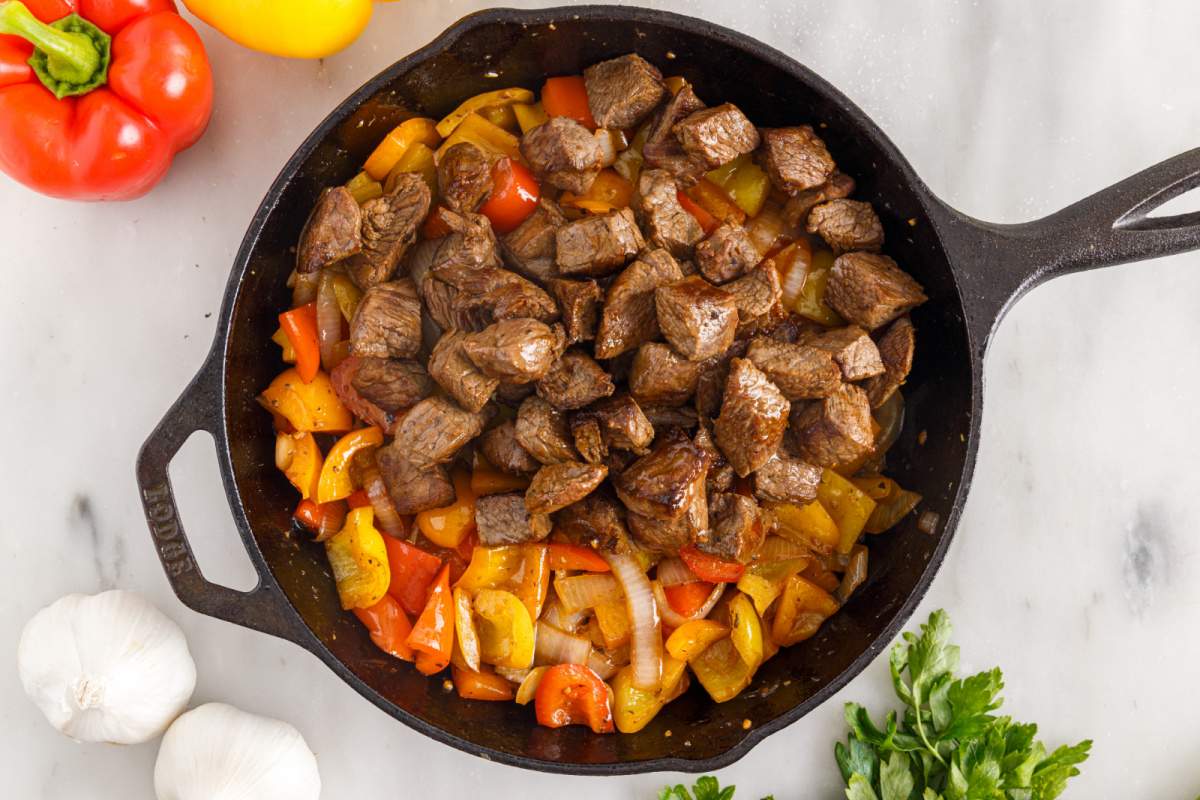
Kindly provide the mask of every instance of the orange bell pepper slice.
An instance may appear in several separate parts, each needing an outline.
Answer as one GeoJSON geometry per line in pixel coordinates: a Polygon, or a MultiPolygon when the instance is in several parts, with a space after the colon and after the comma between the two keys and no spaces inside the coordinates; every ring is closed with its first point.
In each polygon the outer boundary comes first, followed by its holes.
{"type": "Polygon", "coordinates": [[[359,489],[350,494],[346,499],[347,504],[350,509],[354,509],[373,505],[369,496],[365,490],[359,489]]]}
{"type": "Polygon", "coordinates": [[[538,723],[546,727],[555,728],[576,724],[587,725],[595,734],[612,733],[615,728],[613,715],[611,691],[595,672],[586,666],[574,664],[561,664],[550,667],[541,678],[535,697],[535,710],[538,723]]]}
{"type": "Polygon", "coordinates": [[[383,181],[412,144],[419,142],[431,147],[436,147],[441,140],[436,128],[436,122],[431,119],[418,117],[404,121],[387,134],[367,159],[362,169],[376,181],[383,181]]]}
{"type": "Polygon", "coordinates": [[[542,88],[541,97],[542,108],[549,117],[563,116],[572,118],[590,130],[595,130],[597,125],[590,110],[585,82],[582,76],[549,77],[542,88]]]}
{"type": "Polygon", "coordinates": [[[320,368],[320,350],[316,314],[316,305],[314,301],[279,315],[279,323],[291,346],[296,358],[296,371],[304,383],[309,383],[314,379],[320,368]]]}
{"type": "Polygon", "coordinates": [[[510,158],[501,158],[492,168],[493,189],[488,199],[478,211],[491,221],[494,231],[498,234],[508,233],[517,228],[536,209],[541,193],[540,187],[535,177],[526,167],[510,158]]]}
{"type": "Polygon", "coordinates": [[[411,632],[412,625],[401,606],[392,596],[386,594],[379,602],[370,607],[353,609],[354,614],[368,630],[371,640],[383,651],[401,660],[412,662],[415,656],[413,650],[407,645],[407,638],[411,632]]]}
{"type": "Polygon", "coordinates": [[[516,491],[524,491],[530,483],[530,479],[522,476],[512,475],[498,469],[484,458],[477,451],[470,479],[470,491],[477,497],[516,491]]]}
{"type": "Polygon", "coordinates": [[[456,493],[456,500],[448,506],[419,512],[416,516],[416,522],[422,534],[431,541],[441,547],[452,549],[456,549],[466,537],[475,530],[475,495],[471,489],[471,479],[465,470],[456,469],[452,477],[456,493]]]}
{"type": "Polygon", "coordinates": [[[701,227],[706,236],[711,234],[720,224],[718,220],[706,210],[695,202],[682,190],[677,193],[678,200],[682,208],[694,217],[701,227]]]}
{"type": "Polygon", "coordinates": [[[444,670],[450,663],[449,659],[441,656],[417,651],[415,661],[415,666],[420,673],[427,676],[432,676],[444,670]]]}
{"type": "Polygon", "coordinates": [[[736,205],[724,189],[706,178],[702,178],[687,191],[687,196],[711,215],[719,222],[727,222],[735,224],[743,224],[746,219],[746,212],[736,205]]]}
{"type": "Polygon", "coordinates": [[[381,445],[383,441],[383,433],[378,427],[372,426],[351,431],[339,439],[330,450],[326,457],[321,471],[317,494],[317,502],[324,503],[349,497],[355,490],[349,467],[352,459],[361,451],[381,445]]]}
{"type": "Polygon", "coordinates": [[[351,430],[354,424],[354,418],[338,397],[327,374],[320,371],[309,381],[303,381],[297,368],[289,368],[280,373],[260,396],[259,403],[270,412],[286,419],[294,431],[309,432],[343,432],[351,430]]]}
{"type": "Polygon", "coordinates": [[[498,675],[490,672],[473,672],[453,665],[452,670],[452,679],[458,695],[464,699],[490,701],[508,701],[514,699],[514,691],[511,683],[498,675]]]}
{"type": "Polygon", "coordinates": [[[391,576],[388,593],[397,600],[408,613],[419,614],[425,609],[430,588],[438,572],[443,566],[440,559],[416,546],[390,536],[384,536],[391,576]]]}
{"type": "Polygon", "coordinates": [[[694,546],[690,545],[681,549],[679,555],[691,571],[697,575],[701,580],[713,583],[736,582],[741,576],[746,568],[741,563],[725,561],[701,551],[694,546]]]}
{"type": "MultiPolygon", "coordinates": [[[[444,662],[442,668],[450,661],[454,638],[454,606],[449,580],[449,567],[442,568],[432,586],[425,606],[412,630],[406,640],[407,645],[415,651],[423,653],[439,662],[444,662]]],[[[432,666],[432,662],[427,662],[427,666],[432,666]]]]}
{"type": "Polygon", "coordinates": [[[696,613],[705,603],[712,591],[714,584],[706,581],[694,581],[663,588],[668,602],[674,611],[682,616],[689,617],[696,613]]]}
{"type": "Polygon", "coordinates": [[[550,570],[570,570],[594,572],[610,572],[610,566],[595,550],[589,547],[564,543],[550,543],[548,555],[550,570]]]}
{"type": "Polygon", "coordinates": [[[612,169],[604,169],[599,173],[586,193],[582,195],[575,195],[569,192],[564,192],[559,201],[562,206],[573,207],[592,213],[605,213],[631,205],[634,192],[634,188],[632,184],[612,169]]]}
{"type": "Polygon", "coordinates": [[[312,434],[304,431],[304,433],[278,433],[276,439],[275,460],[277,466],[300,493],[303,499],[309,499],[317,494],[322,467],[322,458],[320,450],[312,434]]]}

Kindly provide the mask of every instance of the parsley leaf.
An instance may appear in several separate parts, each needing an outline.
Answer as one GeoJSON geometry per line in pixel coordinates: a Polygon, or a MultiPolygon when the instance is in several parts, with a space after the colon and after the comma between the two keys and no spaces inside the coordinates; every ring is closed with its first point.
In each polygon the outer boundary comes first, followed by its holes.
{"type": "Polygon", "coordinates": [[[698,779],[693,786],[691,792],[682,784],[664,788],[659,794],[659,800],[732,800],[735,790],[735,786],[720,787],[718,780],[712,776],[703,776],[698,779]]]}

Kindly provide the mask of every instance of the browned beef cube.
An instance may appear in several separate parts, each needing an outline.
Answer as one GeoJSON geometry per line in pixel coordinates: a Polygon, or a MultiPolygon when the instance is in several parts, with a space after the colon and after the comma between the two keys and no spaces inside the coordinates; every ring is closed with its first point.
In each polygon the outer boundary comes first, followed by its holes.
{"type": "Polygon", "coordinates": [[[404,254],[416,239],[419,228],[429,212],[431,197],[429,188],[418,175],[401,174],[392,193],[368,201],[362,207],[362,250],[345,261],[347,272],[360,288],[367,289],[392,278],[404,254]]]}
{"type": "Polygon", "coordinates": [[[724,394],[725,385],[733,356],[726,354],[721,356],[701,362],[695,395],[695,406],[698,413],[706,417],[715,417],[719,411],[724,394]]]}
{"type": "Polygon", "coordinates": [[[497,378],[485,375],[467,356],[464,347],[468,334],[461,331],[451,330],[443,335],[433,349],[428,362],[428,369],[432,378],[465,409],[478,413],[491,398],[499,383],[497,378]]]}
{"type": "Polygon", "coordinates": [[[616,388],[612,379],[595,360],[581,350],[573,349],[566,352],[555,362],[547,374],[536,383],[537,394],[556,408],[562,410],[571,410],[581,408],[601,398],[612,395],[616,388]]]}
{"type": "Polygon", "coordinates": [[[631,510],[627,512],[626,521],[633,540],[642,549],[651,553],[667,556],[676,556],[680,549],[695,542],[708,526],[707,498],[702,490],[693,499],[686,512],[673,519],[665,520],[639,514],[631,510]]]}
{"type": "Polygon", "coordinates": [[[400,422],[391,447],[399,451],[417,470],[425,470],[435,465],[449,463],[460,449],[482,432],[483,419],[479,414],[465,411],[450,400],[435,396],[423,400],[411,409],[400,422]]]}
{"type": "Polygon", "coordinates": [[[501,238],[501,249],[506,264],[515,271],[535,280],[545,282],[557,275],[556,258],[556,231],[568,221],[557,205],[543,196],[538,206],[518,227],[501,238]]]}
{"type": "Polygon", "coordinates": [[[521,475],[535,472],[541,465],[517,441],[514,421],[506,420],[499,425],[483,433],[478,442],[478,446],[484,457],[495,467],[510,474],[521,475]]]}
{"type": "Polygon", "coordinates": [[[794,344],[757,336],[749,346],[746,357],[769,377],[789,400],[814,399],[829,396],[842,385],[842,372],[831,352],[812,345],[794,344]]]}
{"type": "Polygon", "coordinates": [[[792,421],[797,453],[803,459],[817,465],[836,469],[853,463],[871,450],[874,445],[869,400],[865,391],[853,384],[844,384],[838,391],[818,402],[811,403],[800,410],[792,421]]]}
{"type": "Polygon", "coordinates": [[[516,440],[534,459],[543,464],[548,464],[576,460],[577,456],[565,416],[540,397],[532,396],[523,401],[519,409],[514,431],[516,440]]]}
{"type": "Polygon", "coordinates": [[[420,470],[408,460],[401,447],[394,443],[377,451],[377,464],[385,486],[397,512],[401,514],[415,514],[425,510],[447,506],[455,501],[456,493],[443,465],[432,465],[420,470]]]}
{"type": "Polygon", "coordinates": [[[568,344],[589,340],[595,337],[602,293],[595,280],[573,280],[554,278],[547,281],[547,288],[556,300],[559,306],[568,344]]]}
{"type": "Polygon", "coordinates": [[[548,514],[530,513],[526,508],[524,496],[518,493],[485,496],[476,500],[475,518],[480,544],[487,546],[512,545],[540,541],[549,535],[552,526],[548,514]]]}
{"type": "Polygon", "coordinates": [[[634,462],[615,478],[614,483],[618,496],[630,511],[659,520],[677,519],[690,511],[697,498],[704,498],[704,484],[710,457],[706,452],[684,436],[669,435],[660,438],[651,451],[634,462]]]}
{"type": "Polygon", "coordinates": [[[904,382],[912,367],[915,348],[915,333],[910,318],[906,316],[898,319],[891,325],[878,342],[878,348],[884,368],[883,373],[869,379],[864,385],[872,407],[877,408],[883,405],[904,382]]]}
{"type": "Polygon", "coordinates": [[[651,245],[667,249],[676,259],[690,256],[693,248],[704,236],[703,230],[694,216],[685,210],[679,202],[677,185],[670,173],[661,169],[646,169],[641,172],[638,179],[637,196],[638,209],[651,245]]]}
{"type": "Polygon", "coordinates": [[[544,377],[565,347],[565,336],[560,325],[550,326],[533,319],[511,319],[496,322],[480,332],[466,335],[462,341],[463,352],[486,376],[512,383],[527,383],[539,380],[544,377]]]}
{"type": "Polygon", "coordinates": [[[831,268],[824,296],[826,303],[846,319],[872,331],[883,326],[927,300],[921,286],[889,257],[875,254],[855,252],[839,256],[831,268]]]}
{"type": "Polygon", "coordinates": [[[558,188],[578,194],[584,194],[590,188],[601,168],[603,153],[592,133],[573,119],[566,117],[552,117],[546,122],[527,132],[522,138],[520,145],[521,152],[540,179],[558,188]]]}
{"type": "Polygon", "coordinates": [[[458,268],[433,271],[426,275],[421,285],[421,295],[431,319],[443,329],[458,329],[468,331],[480,331],[498,320],[528,318],[548,323],[558,319],[558,307],[545,291],[525,278],[503,269],[485,268],[478,269],[458,268]]]}
{"type": "Polygon", "coordinates": [[[718,445],[738,474],[745,477],[768,461],[778,449],[787,428],[790,404],[776,385],[748,359],[735,358],[732,362],[720,413],[714,424],[714,434],[718,445]]]}
{"type": "Polygon", "coordinates": [[[712,283],[723,284],[743,275],[761,261],[759,252],[742,225],[727,223],[720,226],[706,239],[696,246],[696,262],[700,273],[712,283]]]}
{"type": "Polygon", "coordinates": [[[809,503],[816,499],[818,486],[822,475],[821,468],[793,456],[785,448],[781,448],[771,459],[757,469],[754,475],[754,492],[759,499],[768,502],[792,503],[800,505],[809,503]]]}
{"type": "Polygon", "coordinates": [[[757,129],[739,108],[729,102],[719,106],[694,112],[673,126],[672,130],[686,152],[704,162],[707,168],[712,169],[722,166],[741,155],[753,152],[759,146],[760,137],[757,129]]]}
{"type": "Polygon", "coordinates": [[[849,197],[855,189],[855,181],[849,176],[835,170],[826,182],[816,188],[800,191],[789,198],[783,210],[784,221],[792,228],[803,228],[812,209],[823,202],[849,197]]]}
{"type": "Polygon", "coordinates": [[[812,208],[807,220],[807,229],[809,233],[819,234],[836,254],[856,250],[877,252],[884,243],[884,232],[879,219],[871,205],[865,202],[838,198],[812,208]]]}
{"type": "Polygon", "coordinates": [[[516,408],[527,398],[535,393],[535,388],[533,384],[517,384],[501,381],[493,397],[494,401],[516,408]]]}
{"type": "Polygon", "coordinates": [[[710,465],[707,472],[706,489],[708,493],[729,491],[733,484],[735,477],[734,470],[716,443],[710,424],[707,420],[699,421],[693,440],[695,444],[707,452],[710,457],[710,465]]]}
{"type": "Polygon", "coordinates": [[[478,146],[466,141],[453,145],[441,154],[437,167],[438,185],[442,200],[450,209],[460,212],[474,212],[491,193],[493,186],[491,161],[478,146]]]}
{"type": "Polygon", "coordinates": [[[696,427],[698,423],[698,416],[695,410],[689,407],[648,405],[641,408],[655,430],[668,430],[672,428],[685,429],[691,429],[696,427]]]}
{"type": "Polygon", "coordinates": [[[359,395],[391,415],[413,406],[432,392],[434,384],[424,367],[418,361],[364,357],[358,359],[358,366],[351,378],[352,385],[359,395]]]}
{"type": "Polygon", "coordinates": [[[437,240],[437,249],[431,259],[431,269],[437,274],[449,274],[462,269],[478,270],[485,268],[499,268],[501,264],[497,241],[489,220],[484,215],[473,213],[458,213],[439,205],[434,214],[451,232],[437,240]]]}
{"type": "Polygon", "coordinates": [[[595,417],[577,415],[570,420],[570,427],[576,449],[584,461],[590,464],[602,464],[609,454],[608,448],[605,444],[599,422],[595,417]]]}
{"type": "Polygon", "coordinates": [[[626,509],[602,486],[577,502],[556,513],[554,519],[556,534],[561,534],[569,542],[607,553],[628,552],[630,548],[629,536],[625,524],[626,509]]]}
{"type": "Polygon", "coordinates": [[[774,186],[788,194],[794,195],[802,191],[822,186],[834,172],[835,164],[823,141],[818,137],[809,125],[795,127],[760,130],[762,142],[762,162],[774,186]]]}
{"type": "Polygon", "coordinates": [[[333,389],[338,398],[355,417],[371,425],[378,427],[386,433],[391,433],[396,423],[395,416],[361,395],[353,384],[363,359],[356,356],[349,356],[341,361],[330,373],[330,381],[333,389]]]}
{"type": "Polygon", "coordinates": [[[376,285],[365,292],[350,323],[351,350],[354,355],[384,358],[413,358],[419,351],[422,339],[421,318],[421,305],[413,282],[407,278],[376,285]]]}
{"type": "Polygon", "coordinates": [[[563,275],[581,275],[598,276],[610,274],[625,264],[646,245],[636,222],[633,211],[629,207],[604,214],[589,215],[558,228],[556,232],[556,256],[558,268],[563,275]]]}
{"type": "Polygon", "coordinates": [[[632,129],[657,107],[666,92],[660,71],[654,66],[637,54],[629,54],[592,65],[583,71],[589,108],[597,125],[602,128],[632,129]]]}
{"type": "Polygon", "coordinates": [[[643,156],[647,167],[665,169],[674,176],[681,186],[687,187],[695,184],[705,171],[704,161],[686,152],[672,131],[674,125],[689,115],[704,108],[704,103],[698,99],[690,85],[685,83],[674,96],[669,99],[652,119],[643,150],[643,156]]]}
{"type": "Polygon", "coordinates": [[[640,404],[662,405],[667,406],[683,404],[695,393],[701,367],[700,363],[683,358],[667,345],[655,342],[648,342],[639,348],[633,362],[628,380],[630,393],[640,404]]]}
{"type": "Polygon", "coordinates": [[[667,251],[659,249],[645,253],[624,270],[610,285],[607,292],[596,338],[595,353],[598,358],[611,359],[634,349],[644,342],[652,340],[660,334],[655,304],[655,289],[679,280],[683,277],[678,265],[667,251]]]}
{"type": "Polygon", "coordinates": [[[324,267],[358,253],[363,245],[361,234],[362,210],[352,194],[343,185],[323,189],[302,230],[297,249],[296,270],[301,273],[313,273],[324,267]]]}
{"type": "Polygon", "coordinates": [[[598,423],[605,449],[623,449],[639,454],[644,454],[654,437],[654,428],[636,401],[627,394],[621,394],[598,402],[576,416],[583,419],[594,419],[598,423]]]}
{"type": "Polygon", "coordinates": [[[732,295],[710,284],[698,276],[692,276],[655,290],[655,303],[658,322],[664,336],[677,352],[691,360],[700,361],[723,354],[732,345],[737,328],[738,314],[735,301],[732,295]]]}
{"type": "Polygon", "coordinates": [[[638,457],[630,451],[624,450],[610,450],[602,462],[608,467],[610,475],[618,474],[628,467],[638,457]]]}
{"type": "Polygon", "coordinates": [[[752,498],[736,493],[716,493],[709,499],[710,529],[698,538],[697,549],[726,561],[748,563],[765,540],[765,530],[757,503],[752,498]]]}
{"type": "Polygon", "coordinates": [[[885,370],[878,348],[867,332],[856,324],[833,330],[803,340],[807,343],[831,353],[841,369],[842,375],[846,381],[855,382],[881,374],[885,370]]]}
{"type": "Polygon", "coordinates": [[[535,474],[525,494],[526,508],[532,513],[551,513],[564,508],[584,498],[600,485],[608,474],[606,466],[570,461],[544,466],[535,474]]]}
{"type": "Polygon", "coordinates": [[[773,327],[774,324],[785,320],[787,315],[781,304],[782,289],[774,263],[768,260],[753,269],[747,274],[720,287],[733,297],[738,311],[738,337],[752,329],[757,330],[773,327]]]}

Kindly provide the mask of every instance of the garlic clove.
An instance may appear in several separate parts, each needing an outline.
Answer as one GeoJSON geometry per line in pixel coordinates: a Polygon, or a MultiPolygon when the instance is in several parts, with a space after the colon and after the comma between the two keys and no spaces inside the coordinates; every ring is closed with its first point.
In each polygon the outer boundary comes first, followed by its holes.
{"type": "Polygon", "coordinates": [[[18,647],[18,668],[24,689],[54,727],[77,741],[128,744],[144,742],[160,734],[186,706],[196,685],[195,667],[181,629],[140,594],[115,589],[92,596],[72,593],[36,613],[24,627],[18,647]]]}
{"type": "Polygon", "coordinates": [[[289,723],[245,712],[223,703],[208,703],[181,715],[163,737],[155,766],[154,783],[157,800],[319,800],[321,785],[316,759],[300,733],[289,723]]]}

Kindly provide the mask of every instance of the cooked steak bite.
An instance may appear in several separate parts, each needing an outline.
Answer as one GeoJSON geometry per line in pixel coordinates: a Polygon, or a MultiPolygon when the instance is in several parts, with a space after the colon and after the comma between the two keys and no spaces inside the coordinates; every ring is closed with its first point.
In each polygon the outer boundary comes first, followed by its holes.
{"type": "Polygon", "coordinates": [[[603,154],[599,145],[590,131],[573,119],[559,116],[551,118],[546,122],[527,132],[521,139],[520,148],[522,154],[540,179],[560,189],[578,194],[586,193],[600,171],[603,154]]]}
{"type": "Polygon", "coordinates": [[[655,302],[655,291],[660,287],[680,280],[683,276],[674,258],[665,250],[658,249],[646,252],[614,279],[607,291],[595,343],[595,353],[598,358],[612,359],[660,335],[655,302]]]}
{"type": "Polygon", "coordinates": [[[714,435],[718,445],[738,474],[745,477],[768,461],[777,451],[787,428],[790,404],[775,384],[748,359],[733,358],[720,413],[714,424],[714,435]]]}
{"type": "Polygon", "coordinates": [[[367,357],[357,358],[358,365],[351,378],[351,384],[359,395],[391,415],[411,407],[432,393],[434,384],[426,370],[418,361],[367,357]]]}
{"type": "Polygon", "coordinates": [[[596,420],[606,449],[622,449],[643,455],[654,438],[654,428],[636,401],[627,394],[621,394],[598,402],[578,414],[579,418],[596,420]]]}
{"type": "Polygon", "coordinates": [[[665,169],[684,187],[694,185],[705,172],[704,161],[686,152],[672,131],[674,125],[689,115],[704,108],[705,104],[696,96],[690,84],[685,83],[660,109],[651,122],[643,149],[643,156],[647,167],[665,169]]]}
{"type": "Polygon", "coordinates": [[[480,544],[488,546],[510,545],[541,541],[549,535],[552,525],[548,515],[540,513],[530,513],[526,508],[524,495],[517,493],[484,496],[476,500],[475,518],[480,544]]]}
{"type": "Polygon", "coordinates": [[[583,70],[589,108],[596,123],[601,128],[632,129],[658,106],[666,92],[661,73],[656,67],[637,54],[629,54],[595,64],[583,70]]]}
{"type": "Polygon", "coordinates": [[[499,379],[484,374],[465,352],[465,343],[469,334],[452,329],[444,334],[433,349],[428,362],[429,375],[464,408],[473,412],[479,412],[491,398],[499,383],[499,379]]]}
{"type": "Polygon", "coordinates": [[[305,224],[298,242],[296,268],[299,273],[314,273],[322,268],[359,252],[363,245],[361,233],[362,211],[352,194],[343,186],[334,186],[322,191],[305,224]]]}
{"type": "Polygon", "coordinates": [[[710,455],[710,464],[707,471],[706,484],[706,490],[710,495],[714,492],[722,492],[729,491],[734,482],[735,472],[717,445],[711,429],[710,423],[706,420],[701,420],[697,426],[696,432],[693,438],[694,443],[710,455]]]}
{"type": "Polygon", "coordinates": [[[822,473],[821,468],[795,457],[786,448],[782,447],[773,457],[754,472],[754,493],[761,501],[788,503],[803,505],[815,500],[822,473]]]}
{"type": "Polygon", "coordinates": [[[855,182],[853,178],[835,170],[825,183],[815,188],[801,191],[791,196],[785,205],[783,211],[784,220],[791,228],[803,228],[812,209],[818,205],[829,201],[849,197],[855,190],[855,182]]]}
{"type": "Polygon", "coordinates": [[[762,370],[789,400],[814,399],[825,397],[837,390],[842,385],[842,372],[831,351],[809,344],[794,344],[763,337],[756,337],[749,346],[746,356],[758,369],[762,370]]]}
{"type": "Polygon", "coordinates": [[[761,261],[760,254],[742,225],[723,223],[710,236],[696,246],[696,262],[700,273],[712,283],[723,284],[743,275],[761,261]]]}
{"type": "Polygon", "coordinates": [[[685,210],[679,202],[676,182],[668,171],[660,169],[646,169],[640,173],[637,186],[637,201],[639,213],[647,232],[649,244],[668,250],[676,259],[690,256],[693,248],[704,236],[703,230],[694,216],[685,210]]]}
{"type": "Polygon", "coordinates": [[[573,280],[554,278],[547,281],[547,288],[559,305],[568,345],[595,338],[602,292],[595,280],[573,280]]]}
{"type": "Polygon", "coordinates": [[[646,405],[641,408],[655,430],[667,430],[672,428],[687,429],[695,428],[698,423],[698,416],[695,409],[687,407],[646,405]]]}
{"type": "Polygon", "coordinates": [[[433,465],[420,470],[410,462],[401,448],[394,444],[378,449],[377,464],[389,496],[398,514],[415,514],[425,510],[447,506],[454,502],[456,495],[454,487],[443,465],[433,465]]]}
{"type": "Polygon", "coordinates": [[[438,185],[442,201],[452,210],[460,212],[474,212],[491,192],[493,187],[491,162],[481,149],[473,143],[463,141],[451,146],[441,156],[437,166],[438,185]]]}
{"type": "Polygon", "coordinates": [[[538,206],[518,227],[501,237],[501,250],[506,264],[515,271],[535,280],[546,282],[558,274],[556,264],[556,231],[568,221],[557,205],[547,198],[542,197],[538,206]]]}
{"type": "Polygon", "coordinates": [[[520,475],[530,474],[537,471],[542,465],[527,452],[517,440],[514,420],[507,420],[482,434],[478,442],[479,451],[493,466],[509,474],[520,475]]]}
{"type": "Polygon", "coordinates": [[[544,466],[535,474],[525,494],[526,507],[531,514],[547,514],[560,510],[584,498],[600,485],[608,474],[606,466],[570,461],[544,466]]]}
{"type": "Polygon", "coordinates": [[[354,385],[354,380],[363,359],[356,356],[349,356],[341,361],[330,373],[330,381],[335,394],[355,417],[379,428],[386,433],[391,433],[396,421],[393,415],[361,395],[354,385]]]}
{"type": "Polygon", "coordinates": [[[643,549],[651,553],[666,556],[676,556],[680,549],[694,542],[708,526],[708,515],[707,500],[702,490],[693,499],[686,512],[673,519],[665,520],[639,514],[631,510],[627,511],[626,520],[629,531],[634,541],[643,549]]]}
{"type": "Polygon", "coordinates": [[[868,395],[872,409],[883,405],[905,381],[912,367],[915,348],[915,332],[909,317],[905,316],[894,321],[878,341],[878,348],[884,368],[884,372],[866,381],[863,386],[868,395]]]}
{"type": "Polygon", "coordinates": [[[884,233],[880,220],[869,203],[847,199],[836,199],[814,207],[807,217],[807,229],[809,233],[819,234],[835,253],[853,251],[868,251],[877,252],[883,245],[884,233]]]}
{"type": "Polygon", "coordinates": [[[625,264],[644,247],[645,243],[632,210],[627,207],[603,214],[588,215],[556,229],[556,262],[562,275],[602,276],[612,273],[625,264]]]}
{"type": "Polygon", "coordinates": [[[630,394],[641,404],[676,406],[684,404],[695,392],[701,368],[701,363],[683,358],[666,344],[655,342],[647,342],[638,349],[628,379],[630,394]]]}
{"type": "Polygon", "coordinates": [[[690,511],[697,498],[704,498],[704,483],[711,456],[683,435],[667,435],[660,438],[651,451],[634,462],[616,477],[614,483],[618,496],[630,511],[659,520],[677,519],[690,511]]]}
{"type": "Polygon", "coordinates": [[[762,145],[761,151],[763,164],[774,186],[787,194],[794,195],[802,191],[822,186],[834,172],[835,164],[824,143],[808,125],[794,127],[770,129],[760,129],[762,145]]]}
{"type": "Polygon", "coordinates": [[[482,431],[483,417],[476,413],[465,411],[451,401],[441,397],[431,397],[423,400],[411,409],[404,417],[397,428],[393,447],[399,450],[412,465],[420,470],[451,461],[458,451],[482,431]]]}
{"type": "Polygon", "coordinates": [[[757,503],[752,498],[736,493],[716,493],[709,500],[710,529],[697,538],[697,549],[726,561],[748,563],[765,540],[765,530],[757,503]]]}
{"type": "Polygon", "coordinates": [[[616,389],[612,379],[595,360],[581,350],[573,349],[564,353],[552,366],[545,376],[536,382],[536,390],[538,395],[560,410],[571,410],[581,408],[601,398],[611,396],[616,389]]]}
{"type": "Polygon", "coordinates": [[[698,276],[692,276],[655,290],[655,304],[658,323],[664,336],[677,352],[690,360],[700,361],[723,354],[733,343],[738,320],[736,304],[732,295],[710,284],[698,276]]]}
{"type": "Polygon", "coordinates": [[[610,453],[605,444],[599,422],[595,417],[575,415],[570,421],[570,427],[576,449],[584,461],[590,464],[602,464],[610,453]]]}
{"type": "Polygon", "coordinates": [[[869,400],[865,391],[854,384],[845,384],[830,396],[801,408],[792,421],[797,455],[813,464],[836,469],[853,463],[871,450],[875,446],[869,400]]]}
{"type": "Polygon", "coordinates": [[[533,384],[518,384],[501,381],[493,397],[498,402],[516,408],[527,398],[535,393],[535,388],[533,384]]]}
{"type": "Polygon", "coordinates": [[[852,325],[824,333],[804,341],[831,353],[841,369],[842,375],[846,381],[855,382],[881,374],[884,370],[884,364],[881,358],[879,349],[866,331],[857,325],[852,325]]]}
{"type": "Polygon", "coordinates": [[[697,412],[706,417],[715,417],[719,411],[723,399],[726,380],[728,375],[733,355],[727,354],[700,363],[700,370],[697,381],[694,404],[697,412]]]}
{"type": "Polygon", "coordinates": [[[565,336],[560,325],[552,327],[533,319],[511,319],[496,322],[480,332],[466,335],[462,341],[463,352],[479,369],[484,375],[512,383],[529,383],[543,378],[565,347],[565,336]]]}
{"type": "Polygon", "coordinates": [[[753,152],[760,144],[759,132],[741,110],[730,102],[718,106],[694,112],[673,126],[672,131],[686,152],[702,161],[709,170],[720,167],[741,155],[753,152]]]}
{"type": "Polygon", "coordinates": [[[772,321],[781,321],[787,316],[781,305],[782,291],[778,271],[769,259],[753,269],[747,274],[720,287],[733,297],[738,312],[739,336],[751,326],[762,327],[770,327],[772,321]]]}
{"type": "Polygon", "coordinates": [[[625,523],[626,510],[603,486],[577,502],[556,513],[554,519],[556,535],[561,534],[568,542],[589,547],[603,553],[630,552],[630,542],[625,523]]]}
{"type": "Polygon", "coordinates": [[[831,268],[824,296],[825,302],[847,320],[872,331],[883,326],[927,300],[921,286],[889,257],[868,253],[853,252],[839,256],[831,268]]]}
{"type": "Polygon", "coordinates": [[[435,275],[450,274],[465,269],[476,270],[486,268],[499,268],[501,264],[497,241],[489,220],[484,215],[466,212],[458,213],[440,205],[434,212],[438,220],[451,232],[437,240],[438,247],[431,260],[431,268],[435,275]]]}
{"type": "Polygon", "coordinates": [[[418,229],[428,214],[431,201],[431,193],[425,182],[418,175],[405,173],[400,176],[392,193],[368,201],[362,206],[361,251],[351,256],[346,262],[347,272],[359,287],[367,289],[391,278],[409,246],[416,240],[418,229]]]}
{"type": "Polygon", "coordinates": [[[514,435],[521,447],[540,463],[547,464],[576,460],[577,456],[565,416],[540,397],[532,396],[521,403],[514,429],[514,435]]]}
{"type": "Polygon", "coordinates": [[[355,355],[385,358],[412,358],[419,352],[422,339],[421,316],[421,304],[412,280],[406,278],[373,286],[365,292],[350,323],[351,352],[355,355]]]}
{"type": "Polygon", "coordinates": [[[441,328],[480,331],[497,320],[528,318],[548,323],[558,319],[558,307],[546,292],[525,278],[503,269],[485,268],[480,269],[458,268],[433,271],[426,275],[421,285],[422,298],[431,317],[441,328]]]}

